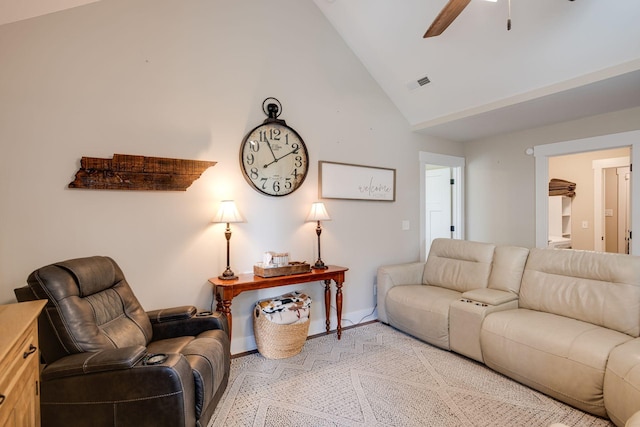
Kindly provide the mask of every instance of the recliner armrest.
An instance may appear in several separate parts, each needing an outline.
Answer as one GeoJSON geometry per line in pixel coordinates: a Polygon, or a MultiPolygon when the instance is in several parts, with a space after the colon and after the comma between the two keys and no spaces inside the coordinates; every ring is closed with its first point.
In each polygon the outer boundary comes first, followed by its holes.
{"type": "Polygon", "coordinates": [[[225,331],[228,336],[229,331],[227,318],[223,313],[219,312],[208,313],[204,312],[189,318],[152,323],[153,333],[153,341],[183,336],[196,336],[206,331],[219,329],[225,331]]]}
{"type": "Polygon", "coordinates": [[[197,311],[196,307],[192,306],[182,306],[178,307],[168,308],[150,311],[146,312],[152,324],[155,323],[160,323],[170,321],[186,319],[190,318],[196,315],[197,311]]]}
{"type": "MultiPolygon", "coordinates": [[[[49,369],[62,362],[56,361],[43,370],[41,385],[41,414],[47,425],[59,427],[90,424],[134,426],[149,425],[156,427],[179,427],[196,426],[196,411],[194,373],[185,356],[177,353],[168,353],[166,360],[160,363],[146,365],[139,361],[127,370],[124,363],[116,365],[125,369],[103,370],[64,376],[49,369]]],[[[129,347],[118,349],[135,353],[140,349],[129,347]]],[[[82,366],[82,362],[75,357],[85,355],[71,355],[74,361],[82,366]]],[[[104,350],[105,357],[115,349],[104,350]]]]}
{"type": "Polygon", "coordinates": [[[488,288],[480,288],[465,292],[460,296],[464,300],[468,300],[468,302],[497,306],[509,302],[519,299],[517,295],[511,292],[488,288]]]}
{"type": "Polygon", "coordinates": [[[128,347],[109,349],[96,352],[88,352],[75,354],[64,357],[46,366],[42,373],[42,379],[47,380],[84,374],[127,369],[129,369],[136,365],[144,356],[146,352],[146,348],[142,346],[132,346],[128,347]]]}

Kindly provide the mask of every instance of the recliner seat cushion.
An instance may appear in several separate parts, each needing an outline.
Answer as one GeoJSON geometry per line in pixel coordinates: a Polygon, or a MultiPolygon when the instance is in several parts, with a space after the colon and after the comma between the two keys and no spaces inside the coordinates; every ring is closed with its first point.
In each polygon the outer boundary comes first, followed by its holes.
{"type": "Polygon", "coordinates": [[[628,335],[588,323],[562,316],[525,309],[516,309],[492,313],[485,318],[481,331],[481,346],[485,364],[495,370],[544,393],[590,413],[605,417],[606,413],[603,396],[603,386],[606,363],[610,350],[632,339],[628,335]]]}
{"type": "Polygon", "coordinates": [[[449,349],[449,308],[452,302],[460,298],[461,293],[456,291],[436,286],[420,285],[403,285],[393,287],[388,293],[385,302],[389,324],[424,341],[445,349],[449,349]]]}

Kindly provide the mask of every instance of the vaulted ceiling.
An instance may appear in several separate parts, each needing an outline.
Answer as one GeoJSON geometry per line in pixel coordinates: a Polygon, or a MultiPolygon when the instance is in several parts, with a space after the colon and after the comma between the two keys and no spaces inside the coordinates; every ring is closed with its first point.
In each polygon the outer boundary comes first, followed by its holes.
{"type": "Polygon", "coordinates": [[[462,141],[564,121],[586,116],[640,106],[640,1],[636,0],[511,0],[512,29],[507,32],[508,0],[493,2],[473,0],[440,36],[424,39],[423,34],[448,1],[444,0],[313,0],[416,131],[462,141]],[[421,87],[415,81],[427,76],[431,82],[421,87]]]}
{"type": "MultiPolygon", "coordinates": [[[[640,106],[640,19],[640,0],[511,0],[512,29],[507,32],[508,0],[487,1],[473,0],[440,36],[424,39],[422,35],[448,0],[313,0],[340,35],[416,131],[458,141],[465,141],[633,107],[640,106]],[[423,86],[416,82],[425,77],[431,81],[423,86]]],[[[0,0],[0,25],[93,2],[99,0],[0,0]]]]}

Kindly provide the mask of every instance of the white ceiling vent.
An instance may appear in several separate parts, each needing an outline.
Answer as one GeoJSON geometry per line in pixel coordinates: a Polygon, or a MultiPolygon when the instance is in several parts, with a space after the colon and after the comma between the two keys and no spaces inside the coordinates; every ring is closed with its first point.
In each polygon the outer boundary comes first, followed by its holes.
{"type": "Polygon", "coordinates": [[[427,76],[423,76],[425,77],[420,78],[415,81],[410,82],[406,85],[409,90],[414,90],[418,88],[426,85],[431,82],[430,81],[430,80],[427,76]]]}

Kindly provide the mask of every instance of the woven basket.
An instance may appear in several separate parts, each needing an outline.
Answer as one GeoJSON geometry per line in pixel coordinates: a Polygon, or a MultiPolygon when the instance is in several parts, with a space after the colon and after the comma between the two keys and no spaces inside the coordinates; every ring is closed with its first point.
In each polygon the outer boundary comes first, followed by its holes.
{"type": "Polygon", "coordinates": [[[279,359],[293,356],[301,352],[307,337],[310,322],[309,317],[303,322],[292,324],[277,324],[270,321],[263,314],[258,307],[254,308],[253,322],[255,338],[258,350],[263,356],[269,359],[279,359]]]}

